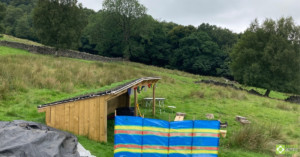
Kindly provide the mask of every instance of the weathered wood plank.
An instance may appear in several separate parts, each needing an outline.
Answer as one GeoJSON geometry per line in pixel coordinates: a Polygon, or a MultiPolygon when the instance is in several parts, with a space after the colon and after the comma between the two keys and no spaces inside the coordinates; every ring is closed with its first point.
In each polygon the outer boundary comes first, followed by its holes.
{"type": "Polygon", "coordinates": [[[99,119],[100,127],[100,134],[99,141],[103,142],[107,142],[107,101],[105,101],[105,99],[100,97],[99,101],[100,103],[100,110],[99,108],[100,114],[99,113],[100,117],[100,121],[99,119]]]}
{"type": "Polygon", "coordinates": [[[49,106],[47,109],[46,107],[46,116],[45,114],[46,125],[50,126],[51,124],[50,125],[51,121],[51,111],[49,106]]]}
{"type": "Polygon", "coordinates": [[[79,103],[80,102],[76,101],[74,103],[74,127],[73,125],[74,129],[74,133],[78,135],[79,133],[79,103]]]}
{"type": "Polygon", "coordinates": [[[85,116],[84,118],[85,112],[85,101],[87,100],[83,100],[79,101],[79,135],[84,135],[84,122],[85,116]]]}
{"type": "Polygon", "coordinates": [[[65,120],[65,125],[64,126],[65,130],[70,131],[70,103],[66,103],[65,106],[65,116],[64,114],[65,120]]]}
{"type": "Polygon", "coordinates": [[[95,130],[95,98],[91,98],[93,99],[90,99],[89,110],[89,136],[87,136],[91,139],[96,139],[94,138],[95,132],[94,134],[95,130]]]}
{"type": "Polygon", "coordinates": [[[95,127],[94,134],[94,140],[95,140],[99,141],[100,135],[100,121],[99,123],[100,115],[100,101],[101,97],[97,97],[96,99],[95,97],[95,108],[94,123],[95,127]]]}
{"type": "Polygon", "coordinates": [[[85,107],[84,116],[84,130],[83,135],[86,136],[88,135],[89,131],[89,107],[90,99],[88,99],[84,101],[84,109],[85,107]]]}
{"type": "Polygon", "coordinates": [[[155,115],[155,102],[156,104],[155,97],[155,87],[156,89],[155,83],[152,88],[153,88],[153,94],[152,92],[153,96],[153,100],[152,98],[153,102],[152,100],[153,105],[152,108],[153,106],[152,113],[154,117],[155,115]]]}
{"type": "Polygon", "coordinates": [[[64,117],[65,119],[64,115],[65,105],[61,105],[59,106],[55,106],[56,117],[55,118],[55,124],[56,128],[63,130],[65,130],[64,125],[65,121],[64,123],[64,117]]]}
{"type": "Polygon", "coordinates": [[[75,133],[74,127],[75,123],[74,113],[75,111],[75,103],[74,102],[70,102],[69,105],[69,124],[70,122],[69,127],[69,131],[73,133],[75,133]]]}
{"type": "Polygon", "coordinates": [[[135,114],[134,112],[135,116],[138,116],[137,105],[138,104],[137,91],[138,90],[134,89],[134,110],[135,114]]]}
{"type": "Polygon", "coordinates": [[[50,107],[45,107],[43,108],[38,108],[38,111],[39,113],[47,111],[47,109],[50,107]]]}
{"type": "Polygon", "coordinates": [[[50,125],[51,127],[55,127],[55,116],[56,118],[55,111],[55,106],[51,106],[50,108],[51,112],[51,120],[50,125]]]}

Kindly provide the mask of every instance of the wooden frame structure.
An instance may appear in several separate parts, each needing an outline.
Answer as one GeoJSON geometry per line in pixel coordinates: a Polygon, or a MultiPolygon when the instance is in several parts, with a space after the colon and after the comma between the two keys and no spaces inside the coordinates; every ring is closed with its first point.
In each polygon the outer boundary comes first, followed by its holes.
{"type": "MultiPolygon", "coordinates": [[[[46,112],[46,125],[59,129],[69,131],[75,134],[85,136],[93,140],[104,142],[107,142],[107,115],[115,112],[116,108],[123,107],[130,107],[130,96],[127,90],[132,88],[134,89],[135,115],[137,115],[137,98],[138,94],[137,91],[137,87],[146,86],[150,84],[155,84],[161,78],[157,77],[148,77],[135,80],[120,86],[114,89],[102,92],[95,93],[68,99],[51,103],[38,106],[38,112],[46,112]]],[[[153,115],[155,115],[155,101],[153,101],[153,115]]],[[[155,85],[153,85],[153,98],[155,98],[155,85]]]]}

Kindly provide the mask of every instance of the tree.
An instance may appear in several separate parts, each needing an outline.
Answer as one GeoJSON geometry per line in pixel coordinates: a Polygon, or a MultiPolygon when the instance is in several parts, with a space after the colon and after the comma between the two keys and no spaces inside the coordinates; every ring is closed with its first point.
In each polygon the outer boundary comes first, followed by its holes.
{"type": "Polygon", "coordinates": [[[88,38],[90,43],[96,45],[95,48],[99,53],[101,55],[112,57],[123,57],[123,51],[125,46],[124,46],[122,38],[122,32],[116,21],[109,18],[111,14],[107,12],[103,11],[99,11],[99,12],[89,18],[89,22],[87,26],[84,30],[84,34],[89,37],[88,38]]]}
{"type": "MultiPolygon", "coordinates": [[[[0,21],[1,23],[4,18],[6,13],[6,8],[4,4],[0,2],[0,21]]],[[[4,29],[2,25],[0,25],[0,33],[2,33],[4,29]]]]}
{"type": "Polygon", "coordinates": [[[288,17],[289,18],[282,18],[277,21],[273,21],[272,19],[266,19],[262,25],[256,20],[252,23],[235,46],[231,56],[232,61],[231,66],[231,70],[235,80],[248,85],[267,89],[265,95],[268,96],[271,90],[286,92],[300,93],[300,87],[299,83],[300,77],[300,27],[296,26],[292,18],[288,17]]]}
{"type": "Polygon", "coordinates": [[[231,52],[234,45],[237,41],[238,35],[225,28],[221,28],[214,25],[206,24],[208,23],[203,23],[198,27],[198,31],[202,31],[207,33],[212,40],[213,42],[217,43],[221,51],[220,50],[219,56],[222,58],[218,61],[219,63],[217,64],[221,65],[216,69],[216,75],[226,77],[230,79],[233,79],[230,72],[229,66],[230,60],[229,53],[231,52]]]}
{"type": "Polygon", "coordinates": [[[105,0],[103,3],[103,10],[109,13],[107,17],[111,20],[114,20],[120,28],[120,32],[121,31],[123,35],[122,39],[125,46],[125,50],[123,51],[123,55],[128,58],[132,55],[132,44],[133,44],[132,40],[132,36],[139,33],[139,29],[140,29],[144,26],[138,25],[140,26],[135,25],[138,23],[137,20],[142,17],[146,14],[146,7],[145,7],[138,2],[138,0],[105,0]]]}
{"type": "Polygon", "coordinates": [[[179,40],[179,48],[175,50],[175,54],[173,59],[171,59],[171,65],[176,68],[182,70],[194,73],[206,75],[216,75],[216,68],[220,66],[221,65],[218,65],[221,59],[219,55],[221,51],[216,43],[212,41],[210,37],[204,32],[194,32],[188,36],[183,38],[179,40]]]}
{"type": "Polygon", "coordinates": [[[34,19],[34,25],[37,35],[41,42],[41,43],[59,48],[77,48],[79,43],[79,38],[81,37],[81,33],[87,22],[83,12],[81,4],[77,5],[77,0],[39,0],[34,10],[33,21],[34,19]]]}
{"type": "Polygon", "coordinates": [[[144,28],[142,32],[138,35],[134,36],[133,41],[134,39],[134,43],[132,52],[132,56],[130,56],[130,60],[137,62],[139,62],[163,67],[167,65],[168,63],[168,58],[170,47],[170,46],[167,42],[167,34],[164,30],[164,27],[162,23],[160,23],[154,19],[150,15],[146,16],[145,16],[139,20],[146,24],[143,28],[144,28]]]}
{"type": "Polygon", "coordinates": [[[35,33],[33,29],[33,25],[32,16],[28,15],[29,14],[24,14],[22,17],[17,20],[15,28],[15,36],[21,38],[32,40],[36,41],[37,39],[35,35],[35,33]]]}

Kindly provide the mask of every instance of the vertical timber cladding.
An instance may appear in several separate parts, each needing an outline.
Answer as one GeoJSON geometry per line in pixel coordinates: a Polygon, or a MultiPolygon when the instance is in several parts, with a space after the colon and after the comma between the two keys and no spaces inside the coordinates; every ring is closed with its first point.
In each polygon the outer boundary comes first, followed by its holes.
{"type": "Polygon", "coordinates": [[[88,136],[91,139],[98,141],[102,141],[107,142],[107,103],[106,96],[96,97],[87,99],[70,102],[53,106],[46,107],[45,112],[46,110],[46,124],[57,129],[66,130],[78,135],[88,136]]]}
{"type": "Polygon", "coordinates": [[[106,96],[99,96],[101,97],[97,97],[88,99],[85,99],[89,101],[84,104],[87,106],[89,106],[84,110],[88,111],[83,115],[85,115],[84,118],[88,118],[84,121],[88,123],[83,123],[83,127],[88,130],[83,131],[86,132],[88,137],[93,140],[106,142],[107,140],[107,105],[106,96]]]}
{"type": "Polygon", "coordinates": [[[106,103],[108,104],[107,107],[107,114],[109,114],[114,113],[117,108],[125,107],[129,107],[130,102],[128,101],[130,101],[130,97],[127,92],[119,96],[113,98],[109,98],[108,102],[106,103]]]}

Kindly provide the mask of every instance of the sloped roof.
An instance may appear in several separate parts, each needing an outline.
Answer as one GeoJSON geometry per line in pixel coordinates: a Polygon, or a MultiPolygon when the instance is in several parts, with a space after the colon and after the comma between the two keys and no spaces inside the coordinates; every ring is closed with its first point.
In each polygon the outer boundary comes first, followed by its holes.
{"type": "Polygon", "coordinates": [[[42,108],[44,107],[56,105],[65,103],[70,102],[72,102],[89,98],[97,97],[105,95],[116,94],[117,94],[142,82],[145,81],[157,80],[157,81],[161,79],[160,77],[143,77],[145,78],[140,78],[124,84],[112,89],[104,91],[96,92],[97,93],[92,93],[75,97],[58,101],[41,105],[38,106],[38,108],[42,108]]]}

